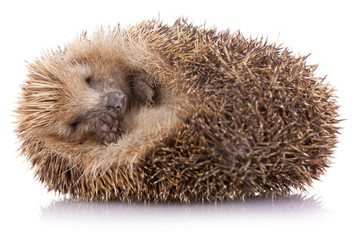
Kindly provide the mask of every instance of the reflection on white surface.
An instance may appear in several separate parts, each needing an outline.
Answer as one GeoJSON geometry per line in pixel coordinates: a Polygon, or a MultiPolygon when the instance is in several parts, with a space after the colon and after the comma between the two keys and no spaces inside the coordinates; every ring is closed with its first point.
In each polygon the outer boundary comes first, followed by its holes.
{"type": "Polygon", "coordinates": [[[227,201],[215,203],[195,204],[188,205],[180,203],[153,204],[135,203],[124,203],[115,201],[105,202],[99,202],[77,201],[66,199],[53,202],[47,206],[41,208],[41,213],[40,217],[44,222],[61,221],[101,222],[106,224],[111,223],[126,223],[143,221],[150,222],[166,222],[169,220],[185,220],[204,219],[208,220],[215,219],[244,219],[248,220],[252,218],[261,219],[277,216],[282,216],[298,218],[304,216],[307,218],[310,216],[322,216],[328,212],[323,209],[322,204],[316,197],[310,197],[299,195],[295,195],[287,198],[268,199],[258,198],[247,199],[246,202],[238,201],[227,201]]]}

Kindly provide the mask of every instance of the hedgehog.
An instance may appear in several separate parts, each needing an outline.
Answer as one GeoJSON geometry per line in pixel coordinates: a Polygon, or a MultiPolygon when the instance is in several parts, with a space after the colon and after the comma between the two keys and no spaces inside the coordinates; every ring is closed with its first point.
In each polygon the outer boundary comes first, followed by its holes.
{"type": "Polygon", "coordinates": [[[331,158],[339,132],[338,107],[333,88],[324,82],[325,78],[315,76],[316,65],[306,65],[307,56],[296,56],[288,49],[262,39],[245,38],[241,32],[221,31],[192,24],[183,19],[179,19],[170,25],[152,19],[129,27],[100,28],[90,35],[85,32],[64,47],[48,51],[28,65],[28,72],[17,107],[17,126],[15,131],[20,142],[20,153],[31,163],[35,177],[51,191],[58,192],[73,199],[84,200],[107,200],[157,202],[180,201],[185,203],[261,197],[287,196],[297,191],[303,191],[322,175],[331,164],[331,158]]]}

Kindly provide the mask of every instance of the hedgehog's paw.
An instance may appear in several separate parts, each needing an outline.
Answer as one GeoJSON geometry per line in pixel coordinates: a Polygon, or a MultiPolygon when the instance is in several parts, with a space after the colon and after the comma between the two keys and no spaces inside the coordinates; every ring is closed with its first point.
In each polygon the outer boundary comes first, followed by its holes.
{"type": "Polygon", "coordinates": [[[115,110],[109,110],[108,112],[101,117],[96,120],[96,122],[95,127],[96,125],[95,133],[98,139],[101,143],[107,144],[116,142],[120,137],[121,136],[121,132],[119,128],[119,113],[115,110]]]}
{"type": "Polygon", "coordinates": [[[139,102],[143,103],[148,106],[150,106],[154,104],[156,92],[156,88],[154,79],[149,75],[145,73],[137,73],[132,76],[132,80],[131,84],[133,93],[136,98],[139,102]]]}

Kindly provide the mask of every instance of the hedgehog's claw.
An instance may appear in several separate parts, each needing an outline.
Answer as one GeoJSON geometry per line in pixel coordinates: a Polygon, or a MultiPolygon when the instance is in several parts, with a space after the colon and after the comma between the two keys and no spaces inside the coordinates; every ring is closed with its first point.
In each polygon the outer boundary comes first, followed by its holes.
{"type": "Polygon", "coordinates": [[[98,120],[98,122],[95,133],[100,142],[104,144],[108,144],[116,142],[119,138],[121,134],[121,132],[119,129],[119,122],[118,120],[119,116],[115,111],[109,110],[103,117],[98,120]]]}

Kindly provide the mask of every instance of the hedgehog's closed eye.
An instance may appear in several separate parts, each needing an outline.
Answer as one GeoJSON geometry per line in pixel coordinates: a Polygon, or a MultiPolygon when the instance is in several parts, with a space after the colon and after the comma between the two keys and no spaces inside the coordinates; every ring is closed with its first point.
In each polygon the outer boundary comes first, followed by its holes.
{"type": "Polygon", "coordinates": [[[92,78],[90,77],[86,77],[85,80],[85,81],[89,86],[92,82],[92,78]]]}
{"type": "Polygon", "coordinates": [[[79,123],[79,121],[75,121],[71,123],[70,122],[70,126],[74,131],[76,129],[79,123]]]}

